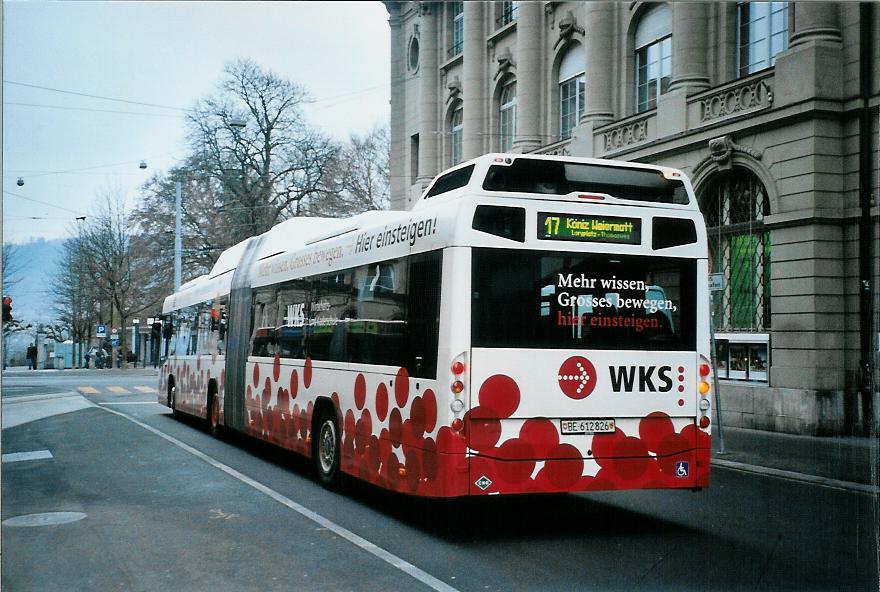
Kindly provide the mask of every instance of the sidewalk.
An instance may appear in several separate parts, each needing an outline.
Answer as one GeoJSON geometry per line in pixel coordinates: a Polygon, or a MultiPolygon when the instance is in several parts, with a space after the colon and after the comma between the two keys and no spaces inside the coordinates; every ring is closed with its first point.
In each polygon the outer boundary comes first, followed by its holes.
{"type": "Polygon", "coordinates": [[[764,474],[876,493],[878,482],[878,440],[860,437],[824,437],[802,436],[731,427],[723,427],[725,454],[718,453],[720,444],[717,428],[713,434],[712,462],[714,466],[764,474]]]}

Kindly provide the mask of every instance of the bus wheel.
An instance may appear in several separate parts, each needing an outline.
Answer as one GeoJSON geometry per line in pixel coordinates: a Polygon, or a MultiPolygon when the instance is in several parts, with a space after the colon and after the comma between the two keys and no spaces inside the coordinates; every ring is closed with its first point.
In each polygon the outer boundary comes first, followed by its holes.
{"type": "Polygon", "coordinates": [[[178,417],[178,412],[176,408],[176,388],[174,385],[170,385],[168,391],[168,406],[171,408],[173,417],[178,417]]]}
{"type": "Polygon", "coordinates": [[[219,398],[216,396],[211,396],[210,409],[208,414],[209,426],[211,435],[216,438],[220,438],[222,435],[222,428],[219,423],[220,411],[219,398]]]}
{"type": "Polygon", "coordinates": [[[340,441],[339,432],[335,415],[331,410],[325,410],[321,415],[319,420],[314,454],[319,481],[325,488],[332,489],[338,487],[340,476],[339,472],[340,462],[340,441]]]}

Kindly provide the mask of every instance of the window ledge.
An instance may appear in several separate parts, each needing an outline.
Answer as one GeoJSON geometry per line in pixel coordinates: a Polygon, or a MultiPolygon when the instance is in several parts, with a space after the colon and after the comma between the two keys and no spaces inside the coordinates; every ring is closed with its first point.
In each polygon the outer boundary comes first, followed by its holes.
{"type": "Polygon", "coordinates": [[[489,35],[486,39],[486,43],[496,43],[505,37],[509,34],[516,29],[517,22],[516,18],[510,22],[497,29],[489,35]]]}
{"type": "Polygon", "coordinates": [[[451,58],[445,62],[440,66],[440,70],[448,70],[457,65],[463,63],[463,53],[459,53],[451,58]]]}

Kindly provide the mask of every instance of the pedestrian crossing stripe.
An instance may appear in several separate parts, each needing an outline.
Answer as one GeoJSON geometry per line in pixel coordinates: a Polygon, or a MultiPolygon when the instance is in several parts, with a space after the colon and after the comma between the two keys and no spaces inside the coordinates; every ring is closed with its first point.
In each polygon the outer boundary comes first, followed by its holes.
{"type": "Polygon", "coordinates": [[[77,387],[77,389],[80,393],[85,394],[91,394],[89,395],[99,394],[99,391],[93,387],[85,386],[80,386],[82,387],[77,387]]]}
{"type": "Polygon", "coordinates": [[[156,391],[155,387],[143,386],[135,386],[134,388],[140,392],[145,393],[155,393],[156,391]]]}
{"type": "Polygon", "coordinates": [[[107,389],[112,392],[118,394],[130,394],[131,391],[128,390],[123,387],[117,386],[108,386],[107,389]]]}

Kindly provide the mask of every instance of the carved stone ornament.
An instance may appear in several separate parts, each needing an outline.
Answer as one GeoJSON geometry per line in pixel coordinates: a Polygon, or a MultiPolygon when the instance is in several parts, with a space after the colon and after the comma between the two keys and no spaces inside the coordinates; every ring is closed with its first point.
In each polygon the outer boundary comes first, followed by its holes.
{"type": "Polygon", "coordinates": [[[746,83],[705,97],[701,102],[701,124],[707,123],[748,112],[771,107],[773,103],[773,91],[767,81],[763,79],[746,83]]]}
{"type": "Polygon", "coordinates": [[[733,165],[733,156],[736,151],[747,155],[759,161],[762,156],[762,151],[745,146],[738,145],[733,140],[731,136],[727,135],[721,137],[712,139],[708,143],[710,154],[699,163],[694,170],[698,170],[711,161],[712,161],[719,171],[728,171],[732,169],[733,165]]]}
{"type": "Polygon", "coordinates": [[[559,45],[568,41],[573,37],[574,33],[578,33],[582,36],[585,35],[585,30],[577,25],[577,22],[572,11],[568,11],[559,21],[559,36],[553,47],[554,51],[559,45]]]}
{"type": "Polygon", "coordinates": [[[603,133],[604,145],[604,151],[606,153],[630,146],[648,140],[648,122],[647,117],[639,120],[628,122],[607,130],[603,133]]]}
{"type": "Polygon", "coordinates": [[[460,97],[462,93],[462,86],[459,78],[457,76],[447,83],[447,88],[449,92],[446,102],[447,105],[460,97]]]}
{"type": "Polygon", "coordinates": [[[432,12],[432,2],[424,1],[420,1],[417,3],[418,9],[418,14],[421,16],[430,15],[432,12]]]}
{"type": "Polygon", "coordinates": [[[509,47],[505,47],[495,58],[498,65],[493,79],[496,80],[502,75],[508,73],[513,67],[515,70],[515,64],[509,47]]]}

